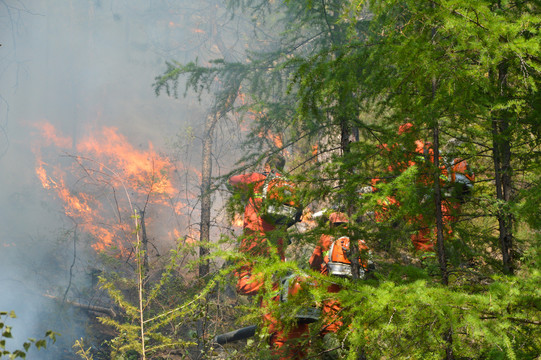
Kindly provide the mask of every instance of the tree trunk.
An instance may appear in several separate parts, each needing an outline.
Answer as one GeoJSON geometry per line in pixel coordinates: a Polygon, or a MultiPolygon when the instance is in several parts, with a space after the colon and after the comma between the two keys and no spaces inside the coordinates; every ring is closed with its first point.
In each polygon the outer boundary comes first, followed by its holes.
{"type": "MultiPolygon", "coordinates": [[[[201,244],[199,252],[200,259],[202,259],[211,253],[207,245],[210,241],[210,232],[211,210],[212,205],[211,196],[212,164],[212,148],[213,144],[214,130],[218,121],[230,108],[236,99],[237,91],[232,91],[224,102],[222,109],[217,106],[213,109],[212,114],[207,116],[203,137],[202,158],[201,202],[200,241],[201,244]]],[[[234,60],[230,50],[226,47],[221,36],[216,19],[216,9],[215,7],[211,15],[213,27],[212,35],[215,42],[226,61],[231,62],[234,60]]],[[[210,270],[208,260],[202,260],[199,265],[199,278],[207,276],[210,270]]]]}
{"type": "Polygon", "coordinates": [[[350,239],[350,245],[349,243],[350,249],[348,259],[351,263],[352,275],[352,279],[356,281],[356,280],[360,279],[360,268],[361,266],[359,262],[360,256],[360,252],[357,241],[354,241],[354,239],[350,239]]]}
{"type": "Polygon", "coordinates": [[[143,263],[144,254],[144,250],[142,248],[142,240],[141,229],[142,231],[141,221],[142,211],[136,208],[135,213],[136,239],[137,237],[136,248],[137,275],[139,315],[140,340],[142,360],[146,360],[145,330],[144,311],[144,271],[145,271],[143,263]]]}
{"type": "Polygon", "coordinates": [[[144,211],[136,208],[136,215],[138,218],[138,222],[140,229],[139,229],[141,236],[141,252],[143,257],[142,270],[143,271],[142,275],[143,279],[145,278],[148,273],[149,268],[148,251],[148,238],[147,236],[144,215],[144,211]]]}
{"type": "Polygon", "coordinates": [[[199,265],[199,277],[201,278],[209,274],[209,260],[204,258],[209,255],[210,251],[207,245],[210,241],[210,232],[211,210],[212,203],[211,198],[212,156],[213,134],[218,118],[218,113],[207,117],[203,137],[202,162],[201,204],[200,240],[200,245],[199,254],[201,261],[199,265]]]}
{"type": "MultiPolygon", "coordinates": [[[[218,122],[231,108],[236,99],[240,85],[240,79],[238,83],[225,85],[229,90],[226,97],[223,101],[216,101],[213,109],[206,118],[205,127],[203,135],[202,158],[201,202],[200,239],[200,243],[199,254],[200,258],[199,269],[199,277],[200,279],[208,275],[210,271],[209,259],[203,259],[210,254],[210,249],[208,245],[210,241],[210,231],[212,200],[211,197],[212,173],[212,150],[214,135],[214,130],[218,122]]],[[[220,2],[216,2],[216,6],[211,15],[211,22],[213,25],[213,29],[212,33],[214,41],[227,62],[233,62],[233,58],[230,51],[225,45],[221,36],[216,19],[216,9],[220,2]]],[[[205,304],[204,317],[197,321],[197,331],[199,340],[198,345],[199,353],[201,354],[199,358],[203,357],[206,352],[205,347],[210,345],[205,339],[207,326],[205,321],[207,314],[208,304],[205,304]]],[[[221,83],[215,93],[221,92],[224,86],[221,83]]],[[[206,297],[201,301],[207,302],[206,297]]]]}
{"type": "Polygon", "coordinates": [[[448,285],[448,277],[447,262],[444,239],[443,232],[443,223],[442,200],[440,181],[439,144],[439,125],[437,119],[433,131],[434,173],[433,177],[434,185],[435,214],[436,216],[436,245],[439,265],[440,267],[443,284],[448,285]]]}
{"type": "Polygon", "coordinates": [[[504,273],[509,274],[513,274],[512,255],[512,249],[513,239],[512,230],[513,220],[511,215],[506,212],[505,205],[510,199],[511,186],[510,165],[510,148],[501,144],[506,140],[502,140],[502,130],[498,123],[506,121],[494,119],[492,123],[493,127],[493,157],[495,176],[496,195],[498,202],[498,209],[497,216],[499,228],[499,242],[502,255],[503,269],[504,273]]]}
{"type": "Polygon", "coordinates": [[[446,349],[446,355],[445,359],[448,360],[453,360],[454,358],[453,349],[452,351],[453,335],[453,330],[451,327],[445,335],[444,334],[444,339],[447,343],[448,345],[446,349]]]}
{"type": "MultiPolygon", "coordinates": [[[[447,266],[447,261],[445,244],[443,234],[443,223],[442,200],[440,181],[440,161],[439,128],[439,121],[436,117],[433,129],[433,153],[434,158],[433,162],[434,168],[434,175],[433,179],[434,183],[434,194],[436,221],[436,243],[438,259],[441,272],[442,282],[444,285],[448,285],[449,276],[447,266]]],[[[452,360],[453,358],[452,344],[453,338],[453,334],[452,327],[450,327],[444,339],[447,344],[446,353],[446,360],[452,360]]],[[[438,86],[437,78],[434,76],[431,81],[432,89],[432,100],[435,99],[438,86]]],[[[437,29],[432,27],[431,34],[432,43],[435,47],[436,41],[437,29]]],[[[432,7],[436,6],[433,2],[432,7]]]]}
{"type": "MultiPolygon", "coordinates": [[[[436,229],[436,245],[439,267],[440,267],[442,282],[444,285],[448,285],[448,274],[446,252],[443,231],[442,193],[440,183],[440,154],[439,121],[436,117],[434,121],[433,134],[433,172],[433,185],[435,209],[436,229]]],[[[436,77],[433,77],[431,81],[432,93],[432,100],[435,100],[438,85],[436,77]]],[[[433,28],[431,34],[432,44],[435,45],[436,34],[437,32],[435,28],[433,28]]]]}
{"type": "Polygon", "coordinates": [[[350,152],[350,144],[351,140],[350,138],[351,134],[351,130],[350,125],[347,119],[343,116],[341,116],[339,120],[341,133],[341,137],[340,139],[342,155],[346,154],[350,152]]]}
{"type": "MultiPolygon", "coordinates": [[[[499,227],[499,242],[502,255],[503,271],[507,274],[514,274],[512,253],[513,245],[513,236],[512,232],[513,224],[513,217],[505,207],[511,199],[512,181],[511,154],[511,150],[509,142],[509,123],[507,118],[506,111],[501,111],[500,118],[492,119],[493,157],[495,177],[496,195],[498,203],[498,209],[497,216],[499,227]]],[[[507,64],[503,63],[499,65],[498,86],[501,90],[503,96],[505,95],[507,70],[507,64]]]]}

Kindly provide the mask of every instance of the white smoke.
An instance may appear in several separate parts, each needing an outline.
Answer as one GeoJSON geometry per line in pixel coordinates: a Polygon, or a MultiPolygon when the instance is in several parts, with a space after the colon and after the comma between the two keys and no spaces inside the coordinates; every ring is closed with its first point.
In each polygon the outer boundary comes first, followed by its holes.
{"type": "MultiPolygon", "coordinates": [[[[70,358],[70,347],[74,340],[84,335],[84,317],[67,310],[58,313],[59,304],[46,296],[63,296],[76,301],[91,281],[87,258],[83,255],[88,246],[84,234],[76,231],[76,224],[65,215],[60,202],[43,189],[35,173],[34,124],[46,120],[62,133],[72,138],[74,147],[89,128],[115,127],[136,146],[145,147],[151,141],[159,151],[167,151],[176,134],[191,124],[197,131],[205,116],[205,111],[193,97],[174,99],[164,96],[156,97],[152,86],[155,77],[163,73],[168,60],[188,61],[200,56],[207,58],[221,57],[206,42],[212,29],[192,2],[133,0],[36,0],[30,1],[0,0],[0,296],[0,311],[16,311],[18,318],[8,321],[14,328],[15,339],[8,341],[12,348],[20,348],[27,337],[42,337],[45,330],[50,329],[63,333],[63,348],[56,347],[34,354],[32,358],[49,359],[70,358]]],[[[200,146],[193,146],[195,153],[189,157],[196,168],[199,162],[200,146]]]]}

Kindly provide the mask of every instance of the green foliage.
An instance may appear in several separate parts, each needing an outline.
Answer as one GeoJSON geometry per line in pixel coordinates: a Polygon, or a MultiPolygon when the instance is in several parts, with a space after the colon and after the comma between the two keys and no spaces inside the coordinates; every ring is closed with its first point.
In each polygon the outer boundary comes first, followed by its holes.
{"type": "Polygon", "coordinates": [[[28,341],[22,344],[23,349],[9,350],[6,347],[6,339],[13,339],[12,328],[5,323],[8,318],[16,318],[16,315],[14,311],[7,312],[5,311],[0,311],[0,358],[4,357],[4,356],[10,359],[14,359],[19,358],[26,359],[27,354],[32,346],[38,350],[45,349],[50,342],[55,343],[57,338],[60,334],[50,330],[46,331],[44,339],[39,339],[29,338],[28,341]]]}
{"type": "Polygon", "coordinates": [[[81,340],[76,340],[73,346],[74,349],[76,349],[76,354],[80,356],[82,359],[87,360],[94,360],[90,350],[92,350],[90,348],[86,349],[85,348],[84,339],[79,339],[81,340]]]}
{"type": "MultiPolygon", "coordinates": [[[[285,305],[273,301],[277,279],[292,271],[307,274],[319,284],[330,280],[306,270],[306,264],[278,261],[276,239],[291,239],[294,246],[316,246],[322,233],[329,233],[324,223],[303,233],[280,230],[268,235],[272,255],[255,257],[216,250],[213,254],[236,264],[252,260],[265,281],[265,289],[260,296],[267,307],[246,306],[241,322],[255,322],[269,311],[291,327],[296,311],[334,297],[342,304],[344,324],[333,343],[353,359],[362,354],[368,358],[443,358],[450,352],[454,358],[521,359],[535,358],[541,353],[539,273],[541,220],[538,211],[541,169],[539,157],[541,54],[540,42],[541,9],[535,1],[507,2],[451,0],[433,3],[410,1],[296,1],[281,3],[250,1],[232,1],[232,9],[246,10],[259,28],[244,64],[219,60],[206,67],[170,63],[166,76],[156,80],[156,90],[176,94],[180,74],[187,75],[187,88],[200,92],[210,90],[215,79],[245,92],[246,102],[234,109],[254,117],[237,173],[257,165],[267,153],[288,150],[291,178],[299,183],[305,204],[315,211],[325,207],[347,212],[353,220],[347,230],[352,236],[366,240],[379,267],[374,279],[354,282],[336,280],[345,290],[330,295],[324,286],[313,286],[307,294],[285,305]],[[441,182],[444,203],[450,207],[456,200],[449,183],[449,163],[456,158],[466,159],[476,176],[476,185],[444,228],[443,253],[436,268],[447,267],[448,285],[421,263],[411,244],[411,236],[423,227],[414,220],[422,218],[431,230],[436,221],[435,184],[441,182]],[[433,142],[437,128],[443,167],[437,168],[416,150],[416,141],[433,142]],[[503,232],[511,232],[514,275],[505,275],[510,265],[503,262],[503,232]],[[280,134],[284,140],[282,149],[272,144],[269,134],[280,134]],[[413,130],[400,136],[396,130],[407,121],[414,125],[413,130]],[[257,36],[266,29],[278,35],[263,42],[257,36]],[[364,191],[377,179],[377,192],[364,191]],[[448,144],[451,139],[459,139],[459,147],[448,144]],[[376,220],[376,215],[383,213],[385,218],[376,220]],[[310,152],[317,144],[317,155],[310,152]]],[[[230,217],[241,214],[249,193],[235,192],[226,206],[230,217]]],[[[267,354],[265,328],[250,345],[267,354]]],[[[216,103],[223,112],[230,110],[220,92],[216,103]]],[[[314,357],[324,351],[318,345],[309,350],[314,357]]],[[[323,323],[314,323],[312,334],[317,334],[323,323]]],[[[313,344],[325,345],[314,335],[313,344]]]]}
{"type": "MultiPolygon", "coordinates": [[[[328,201],[339,208],[352,209],[357,218],[364,221],[352,226],[351,231],[363,237],[378,253],[380,261],[395,263],[399,271],[381,272],[382,281],[375,284],[363,285],[337,295],[346,305],[347,318],[360,320],[342,334],[354,352],[362,348],[369,358],[398,357],[441,358],[450,344],[444,339],[451,330],[453,355],[466,358],[532,358],[539,352],[538,332],[539,308],[510,295],[518,287],[526,298],[540,298],[529,279],[536,278],[535,268],[525,262],[538,247],[538,205],[539,147],[537,132],[539,125],[539,39],[540,9],[536,3],[450,2],[431,4],[410,1],[370,2],[371,20],[367,27],[365,2],[353,1],[333,9],[333,19],[317,23],[318,5],[311,2],[288,2],[283,17],[303,6],[305,16],[298,16],[290,26],[302,25],[305,34],[321,25],[330,25],[330,42],[305,52],[296,51],[275,68],[290,75],[287,96],[296,98],[295,128],[285,124],[290,118],[273,120],[273,125],[290,132],[291,138],[312,141],[318,137],[332,139],[320,145],[321,154],[335,150],[340,130],[358,129],[358,141],[342,153],[326,156],[326,163],[304,168],[298,177],[311,191],[307,198],[328,201]],[[448,150],[446,156],[465,158],[475,170],[477,184],[445,242],[452,280],[449,287],[442,286],[422,269],[401,265],[400,257],[409,246],[409,234],[416,231],[415,224],[403,220],[420,214],[430,223],[434,222],[433,189],[420,181],[436,169],[423,166],[422,161],[397,173],[381,170],[410,161],[415,139],[432,140],[430,132],[436,121],[440,124],[443,144],[453,137],[463,142],[461,148],[448,150]],[[500,272],[495,218],[510,213],[525,230],[516,233],[516,249],[527,254],[521,269],[527,276],[503,278],[493,274],[500,272]],[[497,198],[494,187],[493,147],[506,142],[510,144],[517,191],[508,199],[497,198]],[[366,214],[376,210],[391,195],[402,205],[391,210],[386,220],[376,224],[366,214]],[[377,186],[380,192],[358,196],[358,190],[383,174],[385,182],[377,186]],[[397,138],[396,129],[405,121],[413,122],[416,130],[408,136],[397,138]],[[493,135],[492,126],[501,116],[509,118],[509,128],[493,135]],[[402,150],[390,154],[379,147],[384,143],[402,150]],[[501,77],[505,67],[505,89],[501,77]],[[526,317],[520,316],[522,312],[532,312],[526,317]]],[[[303,241],[315,243],[318,237],[315,232],[303,235],[303,241]]],[[[285,31],[283,44],[296,38],[285,31]]],[[[262,118],[258,126],[260,132],[269,119],[262,118]]],[[[326,11],[338,4],[328,1],[326,11]]],[[[266,263],[263,269],[279,270],[266,263]]]]}
{"type": "Polygon", "coordinates": [[[524,299],[532,298],[537,291],[530,287],[531,283],[520,286],[520,290],[516,288],[518,281],[511,279],[497,279],[489,286],[472,293],[460,287],[446,287],[421,280],[406,283],[396,282],[382,282],[375,286],[368,284],[353,287],[339,295],[352,319],[350,340],[352,349],[362,347],[371,357],[378,358],[391,355],[400,358],[411,356],[418,358],[442,358],[447,346],[444,339],[450,328],[453,333],[453,355],[459,358],[468,358],[493,352],[498,348],[508,354],[520,352],[528,358],[540,350],[537,339],[539,334],[538,325],[525,314],[531,311],[536,314],[535,307],[523,303],[524,299]],[[521,348],[527,343],[529,350],[525,352],[521,348]],[[513,344],[508,340],[513,337],[513,344]]]}
{"type": "MultiPolygon", "coordinates": [[[[158,281],[154,282],[149,289],[141,288],[135,298],[129,292],[121,290],[127,286],[132,288],[136,286],[137,280],[121,277],[111,274],[109,278],[101,277],[100,282],[102,287],[123,311],[123,318],[117,319],[104,317],[98,318],[102,323],[115,329],[117,335],[108,342],[112,350],[111,355],[113,359],[124,359],[139,358],[144,350],[144,356],[150,356],[161,353],[165,349],[171,349],[183,350],[196,344],[191,340],[178,339],[175,334],[169,334],[165,329],[180,318],[192,317],[198,306],[197,300],[204,297],[204,292],[196,295],[189,301],[174,308],[163,311],[156,307],[160,298],[174,279],[174,273],[180,257],[183,256],[180,240],[177,249],[171,251],[169,261],[165,266],[158,281]],[[143,343],[141,337],[141,332],[145,333],[143,343]],[[141,346],[144,342],[145,347],[141,346]]],[[[78,353],[82,358],[89,357],[88,353],[80,342],[75,344],[79,349],[78,353]]]]}

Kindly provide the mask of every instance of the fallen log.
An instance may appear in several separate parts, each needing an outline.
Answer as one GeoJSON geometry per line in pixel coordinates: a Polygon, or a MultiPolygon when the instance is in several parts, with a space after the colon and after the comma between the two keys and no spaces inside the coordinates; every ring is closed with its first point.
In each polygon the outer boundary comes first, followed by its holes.
{"type": "Polygon", "coordinates": [[[228,343],[245,339],[254,336],[256,331],[257,327],[256,325],[252,325],[246,327],[235,330],[216,336],[213,340],[214,343],[221,345],[228,343]]]}

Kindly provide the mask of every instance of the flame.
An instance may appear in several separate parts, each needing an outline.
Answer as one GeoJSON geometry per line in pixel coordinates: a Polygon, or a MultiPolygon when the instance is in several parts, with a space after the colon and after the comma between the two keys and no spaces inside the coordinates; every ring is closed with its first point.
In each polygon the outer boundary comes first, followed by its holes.
{"type": "Polygon", "coordinates": [[[186,235],[185,243],[188,244],[194,244],[198,242],[200,238],[200,231],[197,229],[193,227],[191,228],[190,229],[188,235],[186,235]]]}
{"type": "Polygon", "coordinates": [[[110,127],[104,127],[101,132],[95,136],[87,138],[77,146],[78,152],[88,154],[91,156],[97,157],[107,162],[114,158],[115,164],[109,164],[122,171],[124,181],[127,181],[130,187],[141,187],[145,188],[150,192],[172,196],[176,191],[169,178],[168,175],[173,167],[170,161],[166,158],[160,156],[154,151],[152,143],[150,143],[147,151],[137,150],[129,143],[125,137],[117,133],[118,129],[110,127]]]}
{"type": "Polygon", "coordinates": [[[312,154],[313,156],[317,156],[319,151],[319,147],[318,144],[314,144],[316,145],[312,145],[312,154]]]}
{"type": "Polygon", "coordinates": [[[181,238],[181,234],[179,230],[175,228],[175,230],[174,228],[171,234],[170,232],[170,236],[174,238],[175,240],[181,238]]]}
{"type": "Polygon", "coordinates": [[[274,134],[269,130],[268,129],[266,133],[262,131],[259,132],[258,135],[259,138],[266,138],[271,139],[274,144],[276,145],[276,141],[280,142],[280,140],[276,140],[280,138],[280,136],[274,134]]]}
{"type": "MultiPolygon", "coordinates": [[[[252,124],[257,119],[263,117],[264,113],[254,108],[250,108],[245,114],[245,116],[252,124]]],[[[246,106],[248,103],[248,95],[242,91],[243,89],[242,85],[241,85],[238,92],[236,101],[238,102],[240,106],[246,106]]],[[[241,132],[249,132],[249,124],[245,120],[243,116],[239,124],[241,132]]]]}
{"type": "Polygon", "coordinates": [[[73,217],[80,217],[91,216],[93,211],[91,206],[89,204],[91,200],[89,196],[83,193],[76,195],[71,193],[65,185],[63,180],[61,179],[60,183],[57,187],[58,196],[64,201],[64,207],[66,215],[73,217]]]}
{"type": "Polygon", "coordinates": [[[282,148],[283,146],[283,139],[281,135],[282,134],[272,134],[269,130],[269,136],[272,140],[274,144],[277,148],[282,148]]]}
{"type": "Polygon", "coordinates": [[[242,85],[240,88],[239,86],[239,90],[238,94],[237,99],[240,103],[241,105],[245,105],[246,103],[246,94],[240,91],[241,88],[242,90],[242,85]]]}
{"type": "Polygon", "coordinates": [[[53,187],[51,183],[52,181],[47,175],[45,168],[44,170],[45,163],[39,159],[37,161],[38,164],[36,168],[36,173],[42,185],[45,189],[50,189],[53,187]]]}
{"type": "Polygon", "coordinates": [[[40,122],[33,125],[40,130],[42,138],[46,140],[45,146],[50,146],[51,144],[61,148],[70,148],[73,142],[71,138],[59,135],[56,132],[56,130],[53,125],[45,121],[40,122]]]}
{"type": "Polygon", "coordinates": [[[235,215],[232,221],[232,225],[236,227],[243,227],[244,224],[243,215],[239,214],[235,214],[235,215]]]}
{"type": "Polygon", "coordinates": [[[188,207],[188,205],[180,201],[178,201],[174,207],[174,210],[177,215],[181,215],[182,214],[182,210],[188,207]]]}
{"type": "Polygon", "coordinates": [[[206,32],[207,31],[198,28],[195,28],[191,29],[192,32],[201,34],[205,34],[206,32]]]}
{"type": "MultiPolygon", "coordinates": [[[[97,251],[113,251],[120,255],[128,253],[126,247],[133,242],[133,205],[142,203],[154,206],[156,212],[163,211],[175,212],[178,216],[188,206],[186,202],[173,199],[179,192],[172,176],[177,169],[167,157],[158,154],[150,141],[147,148],[136,148],[114,127],[105,127],[98,131],[88,131],[85,137],[81,138],[76,145],[77,156],[70,156],[71,160],[69,169],[59,161],[50,160],[46,162],[42,158],[42,153],[46,151],[55,153],[60,149],[72,149],[73,145],[72,139],[59,133],[50,123],[42,122],[35,125],[39,132],[41,143],[33,149],[36,155],[36,174],[44,189],[54,192],[63,204],[64,213],[74,221],[85,232],[91,235],[95,240],[90,246],[97,251]]],[[[200,173],[194,172],[199,177],[200,173]]]]}
{"type": "MultiPolygon", "coordinates": [[[[282,134],[274,134],[271,130],[267,130],[267,133],[261,132],[257,135],[261,138],[267,138],[271,140],[274,145],[278,148],[283,148],[283,138],[282,134]]],[[[282,152],[284,156],[289,156],[289,152],[286,148],[282,149],[282,152]]]]}

